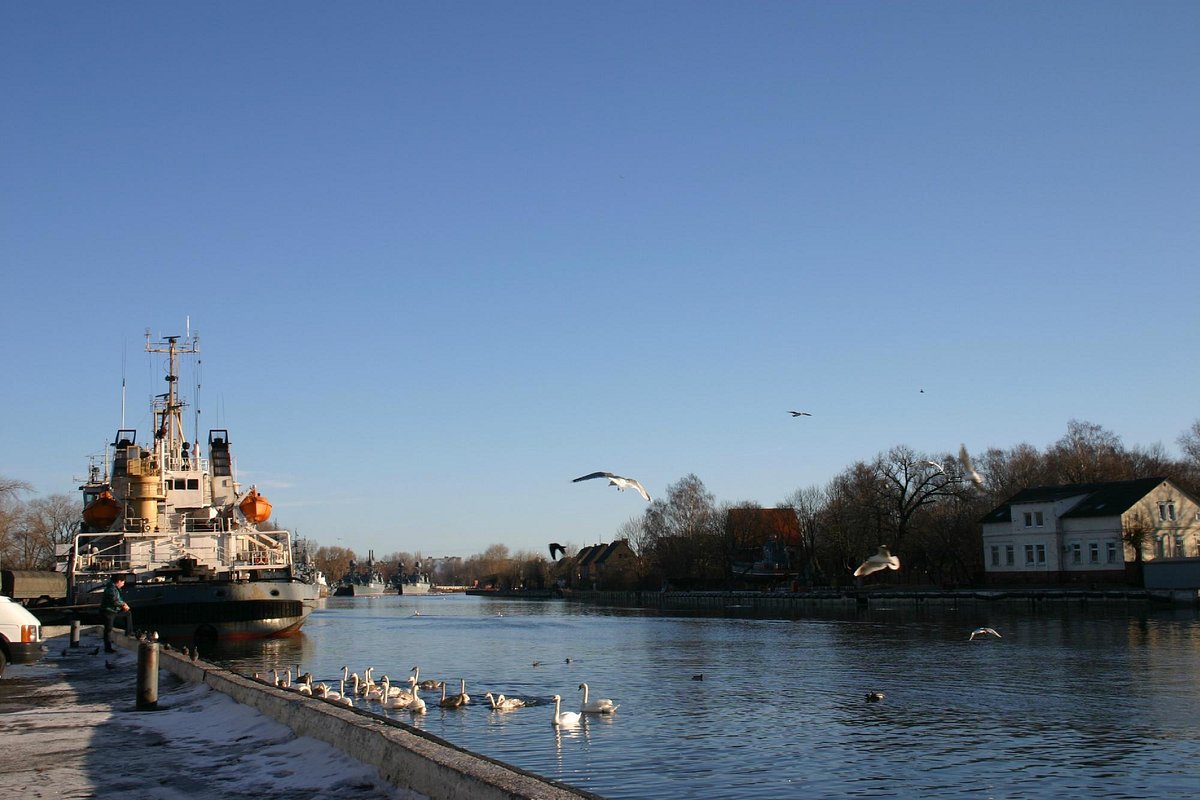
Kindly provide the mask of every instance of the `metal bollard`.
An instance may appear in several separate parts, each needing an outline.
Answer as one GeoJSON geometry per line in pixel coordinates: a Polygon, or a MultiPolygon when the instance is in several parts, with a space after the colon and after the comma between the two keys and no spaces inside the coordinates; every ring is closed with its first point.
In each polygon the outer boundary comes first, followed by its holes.
{"type": "Polygon", "coordinates": [[[136,706],[137,710],[157,710],[158,690],[159,646],[157,642],[143,641],[139,645],[138,656],[137,693],[136,706]]]}
{"type": "Polygon", "coordinates": [[[81,624],[79,620],[72,620],[70,628],[70,647],[75,648],[80,647],[80,638],[81,624]]]}

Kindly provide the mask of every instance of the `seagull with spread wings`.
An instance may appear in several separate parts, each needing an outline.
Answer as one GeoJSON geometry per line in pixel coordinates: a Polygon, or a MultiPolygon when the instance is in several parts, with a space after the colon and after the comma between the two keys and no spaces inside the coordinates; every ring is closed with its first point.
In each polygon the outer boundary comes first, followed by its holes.
{"type": "Polygon", "coordinates": [[[984,482],[982,476],[975,469],[972,464],[971,460],[964,444],[960,446],[959,457],[964,470],[971,481],[977,488],[984,489],[984,482]]]}
{"type": "Polygon", "coordinates": [[[800,411],[791,411],[789,412],[793,417],[808,416],[812,416],[810,412],[800,411]]]}
{"type": "Polygon", "coordinates": [[[979,627],[970,634],[969,640],[974,640],[978,637],[983,637],[994,636],[997,638],[1002,638],[1000,633],[990,627],[979,627]]]}
{"type": "Polygon", "coordinates": [[[856,577],[862,577],[884,569],[898,570],[900,566],[900,561],[898,557],[891,555],[886,545],[880,545],[878,553],[867,558],[852,574],[856,577]]]}
{"type": "Polygon", "coordinates": [[[617,487],[618,491],[626,489],[632,489],[639,493],[647,502],[651,501],[650,496],[645,488],[636,480],[632,478],[623,477],[610,472],[599,471],[588,474],[575,479],[571,482],[578,482],[598,478],[606,478],[610,485],[617,487]]]}

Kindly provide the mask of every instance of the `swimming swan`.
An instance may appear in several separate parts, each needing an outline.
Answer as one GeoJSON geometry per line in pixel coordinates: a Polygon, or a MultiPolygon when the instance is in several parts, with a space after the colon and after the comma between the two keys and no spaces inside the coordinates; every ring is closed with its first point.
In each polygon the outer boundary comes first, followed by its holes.
{"type": "Polygon", "coordinates": [[[412,687],[412,698],[408,704],[402,707],[414,713],[426,713],[427,708],[425,703],[417,694],[416,677],[410,677],[409,682],[412,687]]]}
{"type": "Polygon", "coordinates": [[[620,704],[614,704],[611,699],[600,699],[589,702],[589,688],[587,683],[581,683],[578,688],[583,691],[583,697],[580,712],[585,713],[610,714],[615,712],[620,704]]]}
{"type": "Polygon", "coordinates": [[[583,714],[576,712],[560,712],[561,697],[555,694],[553,698],[554,704],[554,715],[552,719],[552,725],[557,726],[573,726],[579,724],[583,714]]]}
{"type": "Polygon", "coordinates": [[[484,696],[492,709],[504,711],[517,709],[526,706],[525,701],[519,698],[506,698],[502,693],[498,697],[489,692],[484,696]]]}
{"type": "Polygon", "coordinates": [[[440,707],[453,709],[460,708],[466,704],[461,694],[448,696],[444,682],[441,689],[441,698],[439,703],[440,707]]]}

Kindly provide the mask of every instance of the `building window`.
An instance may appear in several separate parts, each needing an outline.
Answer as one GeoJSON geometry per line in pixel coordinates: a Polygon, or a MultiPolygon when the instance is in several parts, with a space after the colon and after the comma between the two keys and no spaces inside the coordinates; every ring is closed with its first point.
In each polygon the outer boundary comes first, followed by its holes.
{"type": "MultiPolygon", "coordinates": [[[[1032,512],[1024,512],[1024,527],[1033,527],[1033,517],[1032,512]]],[[[1160,504],[1160,514],[1162,514],[1161,509],[1162,504],[1160,504]]]]}
{"type": "Polygon", "coordinates": [[[1160,521],[1174,521],[1176,518],[1176,514],[1174,501],[1158,502],[1160,521]]]}
{"type": "Polygon", "coordinates": [[[1036,556],[1038,565],[1046,565],[1046,549],[1044,544],[1038,544],[1036,547],[1036,556]]]}
{"type": "Polygon", "coordinates": [[[1025,547],[1025,560],[1026,566],[1032,566],[1034,563],[1034,546],[1028,543],[1025,547]]]}
{"type": "Polygon", "coordinates": [[[1034,513],[1035,519],[1035,525],[1038,527],[1044,527],[1044,516],[1042,511],[1038,511],[1034,513]]]}
{"type": "Polygon", "coordinates": [[[1096,541],[1089,543],[1089,564],[1099,564],[1099,545],[1096,541]]]}
{"type": "Polygon", "coordinates": [[[1081,545],[1078,543],[1072,543],[1070,546],[1073,564],[1081,564],[1081,545]]]}
{"type": "Polygon", "coordinates": [[[1107,563],[1112,564],[1117,563],[1117,542],[1106,542],[1107,563]]]}
{"type": "Polygon", "coordinates": [[[1015,546],[1010,544],[1005,546],[1005,562],[1007,566],[1013,566],[1015,563],[1015,546]]]}
{"type": "Polygon", "coordinates": [[[993,545],[991,548],[991,565],[994,567],[998,567],[1000,564],[1000,550],[998,545],[993,545]]]}

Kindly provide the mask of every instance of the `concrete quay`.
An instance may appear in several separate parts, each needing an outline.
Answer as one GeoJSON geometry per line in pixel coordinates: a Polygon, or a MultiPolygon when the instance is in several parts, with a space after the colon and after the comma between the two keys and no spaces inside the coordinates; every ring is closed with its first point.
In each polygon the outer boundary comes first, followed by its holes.
{"type": "Polygon", "coordinates": [[[592,800],[598,797],[465,751],[411,726],[265,684],[159,647],[159,711],[136,711],[138,640],[116,634],[117,655],[93,654],[99,644],[98,628],[86,630],[79,648],[69,648],[66,635],[47,640],[50,651],[40,664],[9,668],[0,688],[0,795],[37,798],[133,796],[153,798],[212,797],[365,800],[592,800]],[[166,711],[175,712],[175,722],[166,722],[166,711]]]}

